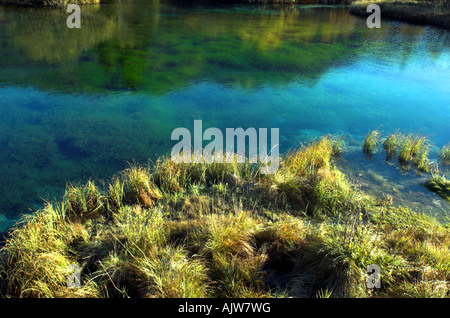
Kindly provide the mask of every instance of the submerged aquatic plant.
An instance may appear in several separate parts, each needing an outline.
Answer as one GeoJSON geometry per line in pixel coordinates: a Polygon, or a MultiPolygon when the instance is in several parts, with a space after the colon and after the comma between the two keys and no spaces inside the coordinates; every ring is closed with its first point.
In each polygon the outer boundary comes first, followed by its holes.
{"type": "Polygon", "coordinates": [[[376,130],[370,131],[369,132],[366,136],[363,143],[363,152],[368,158],[372,158],[373,154],[378,148],[380,144],[381,133],[378,127],[376,130]]]}

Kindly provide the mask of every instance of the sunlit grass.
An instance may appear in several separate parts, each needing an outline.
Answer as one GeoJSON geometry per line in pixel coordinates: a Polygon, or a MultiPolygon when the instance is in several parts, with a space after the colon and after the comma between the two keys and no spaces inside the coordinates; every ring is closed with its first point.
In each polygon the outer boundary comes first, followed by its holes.
{"type": "MultiPolygon", "coordinates": [[[[383,148],[386,153],[386,160],[389,160],[395,157],[397,157],[400,164],[404,169],[409,170],[411,165],[415,166],[420,171],[427,172],[431,169],[431,164],[428,156],[431,150],[435,148],[431,142],[427,137],[417,133],[410,133],[406,135],[399,131],[395,131],[387,136],[382,142],[383,148]]],[[[370,158],[371,158],[373,151],[378,148],[381,138],[381,134],[378,129],[369,133],[364,141],[363,148],[363,152],[370,158]]]]}
{"type": "Polygon", "coordinates": [[[400,150],[402,144],[404,140],[405,136],[401,133],[397,131],[397,132],[391,134],[387,136],[387,137],[383,142],[383,147],[386,152],[386,155],[388,160],[396,156],[400,150]]]}
{"type": "MultiPolygon", "coordinates": [[[[449,230],[433,218],[405,209],[391,207],[392,198],[374,199],[356,188],[333,163],[346,147],[338,137],[326,136],[282,157],[279,169],[274,175],[260,175],[256,166],[247,163],[211,164],[175,164],[168,158],[162,158],[148,167],[132,166],[120,173],[104,188],[90,181],[83,185],[69,185],[61,203],[50,204],[28,218],[13,230],[0,253],[0,278],[5,286],[4,296],[16,297],[272,297],[276,295],[310,297],[370,297],[374,296],[417,297],[425,295],[432,297],[444,297],[449,271],[448,249],[450,245],[449,230]],[[366,289],[367,268],[371,264],[378,264],[382,271],[382,290],[366,289]],[[68,288],[66,280],[74,263],[81,268],[81,288],[68,288]],[[283,277],[276,285],[268,277],[276,273],[283,277]]],[[[420,153],[420,142],[416,142],[412,152],[420,153]]]]}
{"type": "Polygon", "coordinates": [[[366,136],[363,142],[363,152],[368,158],[372,158],[373,154],[377,151],[380,145],[381,140],[381,132],[379,128],[369,132],[366,136]]]}
{"type": "Polygon", "coordinates": [[[409,134],[403,138],[403,140],[398,157],[400,163],[407,167],[411,163],[415,165],[420,170],[425,172],[429,171],[429,164],[428,155],[431,144],[429,140],[424,136],[416,134],[409,134]]]}
{"type": "Polygon", "coordinates": [[[89,218],[95,218],[105,213],[107,209],[107,203],[104,196],[101,193],[98,187],[92,182],[89,180],[85,186],[80,186],[68,185],[65,193],[64,200],[65,212],[68,217],[73,219],[78,218],[84,219],[89,218]]]}
{"type": "Polygon", "coordinates": [[[425,186],[431,191],[435,192],[440,196],[446,200],[448,202],[450,202],[450,181],[445,178],[445,176],[441,175],[440,175],[438,171],[437,173],[433,173],[432,177],[425,183],[425,186]]]}

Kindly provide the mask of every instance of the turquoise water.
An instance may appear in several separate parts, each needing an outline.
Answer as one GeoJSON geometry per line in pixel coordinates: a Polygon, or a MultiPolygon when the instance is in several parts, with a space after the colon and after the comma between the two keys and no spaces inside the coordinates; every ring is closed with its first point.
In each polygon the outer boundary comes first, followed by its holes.
{"type": "Polygon", "coordinates": [[[361,142],[367,132],[380,126],[385,133],[395,130],[418,131],[429,136],[437,147],[450,143],[450,31],[383,20],[381,29],[367,29],[365,20],[351,15],[344,7],[296,6],[277,8],[242,6],[221,7],[177,6],[169,1],[135,2],[120,1],[100,6],[82,6],[82,29],[72,31],[66,27],[67,12],[57,9],[0,8],[0,200],[0,232],[9,227],[18,215],[40,207],[44,200],[60,199],[67,182],[77,183],[92,178],[106,181],[130,162],[145,163],[169,152],[175,142],[170,139],[171,131],[179,126],[193,129],[194,119],[203,119],[203,128],[280,128],[280,151],[284,151],[325,134],[346,134],[350,147],[339,163],[349,176],[367,191],[377,195],[394,194],[398,204],[408,204],[418,210],[443,216],[450,211],[448,204],[422,186],[428,175],[404,174],[393,164],[386,164],[381,153],[369,162],[361,154],[361,142]]]}

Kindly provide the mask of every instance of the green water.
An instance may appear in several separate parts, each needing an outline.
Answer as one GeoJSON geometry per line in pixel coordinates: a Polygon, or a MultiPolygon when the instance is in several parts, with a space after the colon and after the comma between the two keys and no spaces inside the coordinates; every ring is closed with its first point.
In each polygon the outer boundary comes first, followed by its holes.
{"type": "Polygon", "coordinates": [[[339,163],[353,181],[361,183],[364,189],[377,195],[395,193],[398,203],[407,203],[418,209],[442,216],[450,211],[449,205],[421,185],[428,175],[403,174],[393,165],[385,164],[382,153],[369,162],[361,155],[360,144],[368,130],[381,126],[386,133],[397,129],[419,131],[430,136],[437,147],[450,142],[450,31],[383,20],[381,29],[367,29],[365,20],[351,15],[345,7],[295,6],[279,8],[244,6],[213,7],[179,6],[170,1],[121,1],[99,6],[82,6],[82,29],[67,29],[66,24],[67,13],[61,9],[40,9],[0,8],[0,231],[9,227],[18,215],[40,207],[44,200],[59,199],[67,182],[82,182],[90,178],[106,180],[132,162],[144,163],[170,151],[175,142],[170,139],[171,131],[179,126],[193,129],[193,119],[202,119],[204,128],[279,128],[281,152],[327,133],[349,134],[349,150],[339,163]]]}

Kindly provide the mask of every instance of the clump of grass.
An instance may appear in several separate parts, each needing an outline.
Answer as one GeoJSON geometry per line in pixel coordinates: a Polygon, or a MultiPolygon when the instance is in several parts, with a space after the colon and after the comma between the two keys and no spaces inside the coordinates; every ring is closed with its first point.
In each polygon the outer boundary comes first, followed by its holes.
{"type": "Polygon", "coordinates": [[[252,180],[259,176],[260,164],[253,163],[249,163],[247,159],[239,160],[235,154],[233,162],[227,162],[225,154],[218,162],[214,161],[210,163],[206,163],[203,161],[199,163],[194,163],[194,155],[192,155],[191,163],[183,163],[177,164],[167,157],[163,157],[157,160],[152,170],[153,179],[163,192],[168,194],[182,191],[196,185],[207,184],[227,184],[233,187],[239,185],[244,180],[252,180]]]}
{"type": "Polygon", "coordinates": [[[450,202],[450,181],[445,178],[445,176],[441,175],[438,173],[434,173],[430,179],[425,183],[425,186],[431,191],[436,193],[448,202],[450,202]]]}
{"type": "Polygon", "coordinates": [[[254,248],[252,242],[252,230],[254,229],[256,221],[243,212],[241,212],[237,215],[217,215],[207,216],[205,221],[206,241],[204,244],[203,253],[213,256],[218,254],[237,255],[245,257],[254,254],[254,248]]]}
{"type": "Polygon", "coordinates": [[[324,171],[321,176],[320,180],[316,184],[314,188],[314,193],[312,202],[315,205],[312,207],[313,215],[317,217],[325,218],[329,216],[335,216],[355,213],[361,210],[364,202],[367,198],[350,184],[343,173],[334,167],[333,169],[324,171]]]}
{"type": "Polygon", "coordinates": [[[430,166],[428,156],[429,151],[431,144],[429,140],[425,136],[414,134],[409,134],[403,138],[403,142],[400,149],[398,157],[399,161],[403,166],[408,167],[411,162],[414,165],[421,171],[429,171],[430,166]]]}
{"type": "Polygon", "coordinates": [[[397,156],[398,153],[403,142],[405,138],[405,136],[401,133],[397,131],[387,136],[387,137],[383,142],[383,147],[386,152],[386,159],[388,160],[396,156],[397,156]]]}
{"type": "Polygon", "coordinates": [[[8,282],[6,293],[14,297],[95,297],[99,295],[95,285],[85,281],[83,288],[70,290],[67,286],[66,282],[70,272],[70,265],[78,263],[70,255],[70,243],[77,238],[88,236],[82,226],[73,226],[66,221],[64,210],[60,207],[55,207],[49,204],[38,213],[27,217],[22,225],[14,229],[2,250],[5,257],[1,265],[3,271],[8,282]]]}
{"type": "Polygon", "coordinates": [[[163,246],[156,246],[146,254],[134,258],[133,264],[139,280],[146,290],[145,296],[155,298],[202,298],[208,296],[209,288],[209,282],[207,274],[207,267],[200,258],[195,256],[189,257],[187,251],[181,247],[163,246]]]}
{"type": "Polygon", "coordinates": [[[125,197],[125,191],[124,187],[125,185],[123,181],[119,178],[115,178],[110,184],[109,186],[108,193],[108,200],[112,209],[116,209],[122,207],[124,203],[125,197]]]}
{"type": "Polygon", "coordinates": [[[268,223],[265,226],[255,233],[255,239],[260,244],[267,244],[270,253],[283,254],[288,254],[300,247],[305,240],[309,230],[308,226],[305,222],[298,218],[287,215],[282,217],[274,222],[268,223]]]}
{"type": "Polygon", "coordinates": [[[107,203],[105,197],[101,193],[100,189],[92,182],[89,180],[85,186],[74,186],[69,184],[66,189],[64,198],[65,214],[71,219],[76,219],[97,218],[106,212],[107,208],[107,203]]]}
{"type": "MultiPolygon", "coordinates": [[[[176,164],[169,158],[162,157],[157,160],[153,168],[152,175],[155,182],[164,193],[171,193],[175,192],[180,191],[186,186],[191,178],[188,170],[184,163],[180,164],[176,164]]],[[[200,179],[196,181],[201,181],[201,177],[200,179]]]]}
{"type": "Polygon", "coordinates": [[[439,157],[439,161],[442,167],[447,168],[445,167],[450,166],[450,146],[443,146],[443,147],[440,152],[439,157]]]}
{"type": "Polygon", "coordinates": [[[281,194],[281,200],[285,200],[289,204],[298,208],[304,209],[306,213],[310,214],[316,217],[324,218],[330,216],[349,213],[359,210],[365,198],[357,189],[350,184],[343,173],[333,167],[333,159],[335,155],[334,140],[328,136],[314,142],[309,145],[295,152],[288,154],[281,162],[280,168],[277,173],[270,177],[271,189],[281,194]]]}
{"type": "Polygon", "coordinates": [[[99,260],[97,269],[93,274],[93,275],[101,288],[100,292],[102,297],[136,297],[140,296],[139,289],[136,283],[138,277],[129,256],[122,252],[112,250],[103,259],[99,260]]]}
{"type": "Polygon", "coordinates": [[[412,163],[419,171],[429,172],[431,165],[428,157],[430,150],[434,147],[427,137],[419,134],[412,133],[405,135],[398,131],[396,131],[388,135],[383,142],[383,148],[386,153],[386,160],[389,160],[396,156],[398,157],[398,160],[402,167],[409,170],[412,163]]]}
{"type": "Polygon", "coordinates": [[[380,145],[381,132],[379,128],[369,132],[366,136],[363,142],[363,154],[369,158],[372,158],[373,154],[377,151],[380,145]]]}
{"type": "Polygon", "coordinates": [[[169,234],[164,227],[165,221],[164,213],[161,209],[156,207],[152,209],[144,209],[140,206],[125,206],[119,210],[119,212],[114,214],[115,231],[115,235],[130,251],[135,252],[135,250],[142,250],[146,251],[154,245],[164,245],[169,234]]]}
{"type": "Polygon", "coordinates": [[[301,248],[310,232],[310,225],[299,218],[288,215],[280,215],[275,221],[262,224],[261,228],[256,231],[254,235],[256,246],[259,246],[261,250],[266,251],[267,256],[266,267],[281,271],[291,271],[294,265],[293,261],[298,250],[301,248]]]}
{"type": "Polygon", "coordinates": [[[295,177],[316,174],[321,169],[325,169],[331,166],[331,159],[335,150],[333,147],[334,143],[332,139],[327,136],[322,138],[318,141],[314,141],[307,146],[303,146],[297,151],[292,152],[286,155],[281,165],[282,174],[288,174],[295,177]]]}
{"type": "Polygon", "coordinates": [[[234,214],[224,215],[213,215],[205,217],[198,232],[191,235],[192,239],[196,241],[192,244],[199,246],[200,252],[211,264],[209,275],[218,285],[214,292],[215,296],[224,297],[254,297],[262,294],[264,288],[262,267],[267,259],[267,256],[263,250],[257,250],[255,244],[253,237],[254,232],[258,227],[259,222],[255,219],[247,212],[238,209],[234,214]],[[199,243],[204,241],[200,248],[199,243]]]}
{"type": "Polygon", "coordinates": [[[138,203],[145,207],[149,207],[153,206],[154,202],[162,198],[162,194],[160,190],[157,186],[152,180],[149,170],[142,167],[133,166],[124,171],[123,175],[124,183],[124,188],[125,200],[130,203],[134,204],[138,203]]]}
{"type": "Polygon", "coordinates": [[[383,270],[382,283],[385,289],[395,283],[395,276],[407,275],[403,269],[405,262],[402,258],[388,252],[380,235],[373,227],[352,222],[353,228],[341,225],[328,225],[324,224],[310,237],[309,241],[300,252],[296,270],[296,277],[289,288],[295,293],[301,293],[297,296],[313,297],[322,290],[327,290],[331,292],[333,297],[368,297],[368,291],[366,287],[367,265],[376,264],[383,270]]]}
{"type": "Polygon", "coordinates": [[[447,286],[447,280],[442,280],[438,281],[433,279],[429,280],[425,277],[418,280],[413,280],[410,282],[406,281],[403,285],[397,287],[393,292],[394,297],[411,298],[448,298],[449,289],[447,286]]]}

